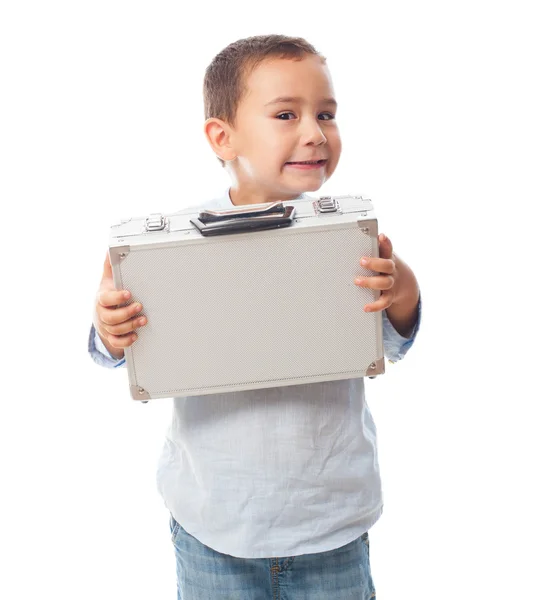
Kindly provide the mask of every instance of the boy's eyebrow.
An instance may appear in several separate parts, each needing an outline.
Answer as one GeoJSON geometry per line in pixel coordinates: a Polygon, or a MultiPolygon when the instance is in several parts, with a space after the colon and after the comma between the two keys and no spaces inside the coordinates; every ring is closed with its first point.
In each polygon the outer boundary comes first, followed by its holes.
{"type": "MultiPolygon", "coordinates": [[[[269,102],[264,105],[267,106],[274,104],[294,102],[301,102],[303,99],[299,97],[284,96],[280,96],[269,102]]],[[[325,104],[331,105],[337,108],[338,104],[334,98],[326,98],[321,101],[325,104]]]]}

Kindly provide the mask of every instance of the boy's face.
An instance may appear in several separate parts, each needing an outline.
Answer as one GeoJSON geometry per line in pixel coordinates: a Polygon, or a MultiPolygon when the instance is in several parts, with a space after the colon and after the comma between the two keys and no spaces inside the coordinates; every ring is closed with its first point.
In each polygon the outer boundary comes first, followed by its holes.
{"type": "Polygon", "coordinates": [[[338,127],[335,119],[336,105],[326,100],[334,98],[333,86],[328,69],[317,56],[309,55],[299,61],[276,58],[264,61],[246,79],[246,92],[238,108],[235,127],[231,127],[221,121],[224,131],[222,136],[218,129],[207,130],[218,134],[215,138],[224,152],[217,154],[226,160],[235,159],[227,165],[235,181],[233,188],[241,198],[252,194],[257,201],[267,201],[267,196],[271,199],[286,199],[297,197],[301,192],[318,190],[335,170],[341,154],[341,142],[338,127]],[[288,162],[311,161],[325,159],[325,164],[317,168],[303,169],[288,165],[288,162]],[[280,97],[298,98],[292,100],[276,101],[280,97]]]}

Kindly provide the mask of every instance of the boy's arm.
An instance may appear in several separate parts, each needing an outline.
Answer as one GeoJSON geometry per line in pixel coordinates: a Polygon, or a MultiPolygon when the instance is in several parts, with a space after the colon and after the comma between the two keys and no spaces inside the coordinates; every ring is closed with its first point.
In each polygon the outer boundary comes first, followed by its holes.
{"type": "Polygon", "coordinates": [[[126,368],[126,360],[124,356],[120,359],[115,358],[110,354],[100,338],[93,324],[92,323],[88,343],[88,351],[95,362],[101,366],[108,368],[115,368],[122,367],[126,368]]]}
{"type": "Polygon", "coordinates": [[[405,355],[412,345],[416,337],[420,327],[421,313],[421,295],[420,293],[417,306],[417,320],[411,331],[404,336],[399,334],[388,318],[386,310],[382,310],[383,322],[384,354],[392,364],[393,363],[403,359],[405,355]]]}

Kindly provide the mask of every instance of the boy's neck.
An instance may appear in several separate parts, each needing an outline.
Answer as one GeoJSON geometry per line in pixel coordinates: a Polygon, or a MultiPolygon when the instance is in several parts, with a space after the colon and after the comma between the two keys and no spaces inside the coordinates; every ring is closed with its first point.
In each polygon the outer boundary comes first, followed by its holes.
{"type": "Polygon", "coordinates": [[[245,193],[239,189],[237,189],[230,187],[228,192],[231,203],[236,206],[250,204],[258,204],[271,202],[295,200],[302,197],[302,193],[297,195],[291,194],[275,194],[271,195],[264,192],[262,193],[255,192],[245,193]]]}

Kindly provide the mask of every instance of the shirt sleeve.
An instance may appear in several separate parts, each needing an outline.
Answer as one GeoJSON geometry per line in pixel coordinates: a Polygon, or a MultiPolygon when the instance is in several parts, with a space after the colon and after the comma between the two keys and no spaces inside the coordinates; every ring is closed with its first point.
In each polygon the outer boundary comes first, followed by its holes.
{"type": "Polygon", "coordinates": [[[398,333],[387,316],[386,310],[382,310],[383,320],[383,329],[384,353],[391,364],[403,359],[406,353],[412,345],[416,337],[420,327],[421,315],[421,294],[418,299],[417,312],[417,320],[408,337],[404,337],[398,333]]]}
{"type": "Polygon", "coordinates": [[[110,354],[100,338],[93,324],[92,323],[88,341],[88,350],[93,360],[101,366],[108,368],[115,368],[122,367],[126,368],[126,358],[117,359],[110,354]]]}

